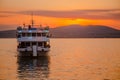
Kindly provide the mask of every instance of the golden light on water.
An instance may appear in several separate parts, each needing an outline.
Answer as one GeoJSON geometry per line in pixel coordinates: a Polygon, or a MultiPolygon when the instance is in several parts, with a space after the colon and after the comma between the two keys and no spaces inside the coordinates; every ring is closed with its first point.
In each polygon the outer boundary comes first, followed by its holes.
{"type": "Polygon", "coordinates": [[[16,39],[0,39],[0,45],[1,43],[0,50],[0,79],[5,80],[21,80],[26,79],[31,80],[38,80],[42,79],[51,80],[51,79],[56,80],[56,79],[63,80],[69,80],[71,79],[78,80],[119,80],[120,78],[119,73],[120,75],[120,53],[119,46],[120,48],[120,42],[119,44],[120,39],[105,39],[107,38],[101,39],[86,39],[83,38],[79,39],[51,39],[51,45],[52,45],[51,49],[49,53],[46,57],[42,57],[35,59],[29,58],[21,58],[17,57],[17,54],[19,54],[16,50],[17,46],[16,39]]]}

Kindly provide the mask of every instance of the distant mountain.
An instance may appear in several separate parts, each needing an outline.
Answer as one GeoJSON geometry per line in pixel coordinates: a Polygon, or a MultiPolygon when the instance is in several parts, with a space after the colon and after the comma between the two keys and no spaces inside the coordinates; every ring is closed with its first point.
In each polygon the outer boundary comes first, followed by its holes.
{"type": "Polygon", "coordinates": [[[65,38],[63,37],[67,38],[65,37],[70,38],[106,38],[104,37],[109,38],[120,38],[120,30],[118,30],[105,26],[98,26],[100,25],[92,26],[94,25],[87,26],[73,25],[69,25],[71,26],[66,26],[54,28],[50,30],[52,34],[53,37],[58,37],[65,38]]]}
{"type": "MultiPolygon", "coordinates": [[[[67,26],[63,26],[55,28],[51,28],[50,31],[52,35],[53,38],[120,38],[120,30],[115,29],[105,26],[95,25],[97,26],[93,25],[95,26],[91,25],[87,26],[74,25],[71,25],[67,26]]],[[[6,31],[0,31],[0,38],[15,38],[16,36],[16,31],[14,30],[8,30],[6,31]]]]}
{"type": "Polygon", "coordinates": [[[8,30],[4,31],[0,31],[0,38],[15,38],[16,36],[16,30],[8,30]]]}

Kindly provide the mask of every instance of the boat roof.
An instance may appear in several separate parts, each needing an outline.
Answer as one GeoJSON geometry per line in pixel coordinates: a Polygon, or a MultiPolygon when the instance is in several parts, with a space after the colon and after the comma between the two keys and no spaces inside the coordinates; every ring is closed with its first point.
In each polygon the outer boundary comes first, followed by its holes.
{"type": "Polygon", "coordinates": [[[19,30],[16,32],[21,33],[48,33],[50,31],[46,30],[19,30]]]}
{"type": "Polygon", "coordinates": [[[19,33],[48,33],[49,31],[49,27],[38,27],[40,28],[30,27],[31,28],[27,27],[29,28],[23,27],[25,28],[19,27],[17,29],[18,34],[19,33]]]}

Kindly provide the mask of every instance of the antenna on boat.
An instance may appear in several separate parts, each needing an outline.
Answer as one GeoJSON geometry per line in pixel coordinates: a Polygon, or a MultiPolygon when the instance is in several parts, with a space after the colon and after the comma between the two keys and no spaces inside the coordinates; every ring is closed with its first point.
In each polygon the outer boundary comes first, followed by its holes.
{"type": "Polygon", "coordinates": [[[23,23],[23,27],[25,28],[25,23],[23,23]]]}
{"type": "Polygon", "coordinates": [[[31,17],[32,18],[31,22],[32,24],[32,28],[34,25],[33,15],[33,11],[31,17]]]}

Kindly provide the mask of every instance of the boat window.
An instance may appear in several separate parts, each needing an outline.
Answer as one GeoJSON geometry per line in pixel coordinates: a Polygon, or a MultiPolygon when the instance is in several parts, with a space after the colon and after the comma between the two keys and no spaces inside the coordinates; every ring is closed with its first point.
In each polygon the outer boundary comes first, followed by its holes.
{"type": "Polygon", "coordinates": [[[27,33],[27,36],[30,37],[31,35],[31,33],[27,33]]]}
{"type": "Polygon", "coordinates": [[[38,46],[42,46],[42,42],[38,42],[38,46]]]}
{"type": "Polygon", "coordinates": [[[21,38],[21,34],[18,34],[17,37],[20,38],[21,38]]]}
{"type": "Polygon", "coordinates": [[[32,42],[32,45],[36,45],[37,43],[36,42],[32,42]]]}
{"type": "Polygon", "coordinates": [[[25,42],[21,42],[20,46],[21,48],[25,48],[26,45],[25,42]]]}
{"type": "Polygon", "coordinates": [[[32,36],[35,37],[36,37],[36,33],[32,33],[32,36]]]}
{"type": "Polygon", "coordinates": [[[44,42],[44,46],[48,45],[47,44],[47,42],[44,42]]]}
{"type": "Polygon", "coordinates": [[[41,36],[41,33],[37,33],[37,36],[41,36]]]}
{"type": "Polygon", "coordinates": [[[27,35],[24,33],[22,33],[22,36],[25,37],[27,35]]]}
{"type": "Polygon", "coordinates": [[[42,36],[46,36],[46,33],[42,33],[42,36]]]}
{"type": "Polygon", "coordinates": [[[46,35],[48,39],[50,37],[51,36],[47,33],[46,35]]]}
{"type": "Polygon", "coordinates": [[[30,46],[30,42],[26,42],[26,46],[30,46]]]}

